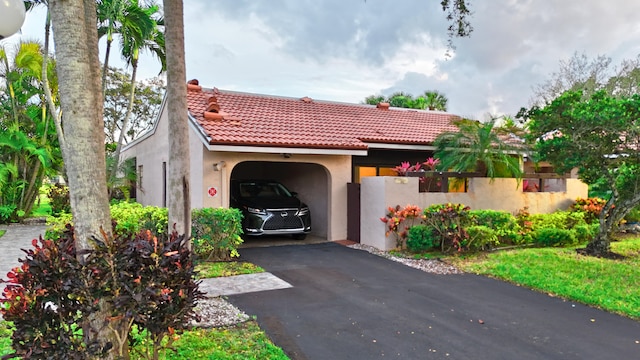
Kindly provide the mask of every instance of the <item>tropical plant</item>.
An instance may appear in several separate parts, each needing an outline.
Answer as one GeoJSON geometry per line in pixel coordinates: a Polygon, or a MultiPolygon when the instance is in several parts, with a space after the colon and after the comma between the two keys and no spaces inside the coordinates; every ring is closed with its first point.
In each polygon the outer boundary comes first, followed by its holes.
{"type": "Polygon", "coordinates": [[[424,105],[423,109],[425,108],[431,110],[447,111],[447,104],[448,100],[445,95],[437,91],[425,91],[421,97],[417,97],[424,99],[424,105]]]}
{"type": "Polygon", "coordinates": [[[371,95],[365,98],[364,103],[372,105],[376,105],[383,102],[389,103],[393,107],[436,110],[446,111],[447,107],[447,102],[448,100],[445,95],[437,91],[425,91],[424,94],[414,98],[411,94],[400,91],[392,94],[386,97],[382,95],[371,95]]]}
{"type": "Polygon", "coordinates": [[[395,207],[388,207],[386,216],[379,219],[387,225],[386,237],[393,233],[396,241],[396,247],[399,249],[405,249],[408,234],[408,230],[413,226],[416,225],[424,218],[421,213],[421,210],[418,206],[409,204],[403,208],[398,205],[395,207]]]}
{"type": "Polygon", "coordinates": [[[491,178],[502,177],[515,177],[521,180],[523,173],[520,166],[519,152],[523,151],[523,146],[513,144],[510,140],[510,133],[504,129],[496,126],[497,118],[493,118],[485,123],[467,119],[456,120],[454,124],[459,130],[441,133],[436,139],[434,144],[437,148],[435,155],[440,161],[440,169],[446,171],[450,170],[459,172],[476,171],[483,171],[485,175],[491,178]]]}
{"type": "MultiPolygon", "coordinates": [[[[39,194],[39,190],[45,178],[58,172],[61,167],[61,156],[53,120],[48,109],[49,105],[44,95],[42,78],[43,62],[42,47],[37,42],[25,42],[17,45],[13,52],[0,47],[0,76],[3,80],[0,84],[0,206],[14,208],[9,220],[15,221],[30,213],[39,194]]],[[[45,67],[54,93],[57,91],[55,69],[55,63],[51,61],[45,67]]]]}
{"type": "Polygon", "coordinates": [[[124,143],[135,101],[136,79],[140,50],[147,50],[158,57],[161,63],[161,72],[166,69],[166,59],[164,34],[161,29],[165,22],[160,15],[160,7],[154,4],[140,5],[137,0],[105,0],[98,2],[97,11],[99,22],[106,25],[98,27],[98,36],[107,35],[107,50],[105,54],[105,61],[103,66],[102,87],[104,94],[108,65],[108,58],[110,54],[110,48],[114,32],[121,34],[121,56],[132,69],[130,84],[129,104],[122,125],[114,154],[114,165],[109,169],[110,177],[115,177],[118,168],[121,149],[124,143]]]}

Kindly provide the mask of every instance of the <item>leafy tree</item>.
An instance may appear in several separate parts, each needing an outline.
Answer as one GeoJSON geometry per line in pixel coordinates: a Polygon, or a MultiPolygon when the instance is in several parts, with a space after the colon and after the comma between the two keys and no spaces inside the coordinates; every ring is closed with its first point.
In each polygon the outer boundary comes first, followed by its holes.
{"type": "Polygon", "coordinates": [[[520,179],[522,175],[519,157],[514,154],[522,151],[523,147],[518,143],[511,140],[511,133],[509,129],[496,126],[497,118],[493,118],[485,123],[467,119],[460,119],[454,122],[459,131],[451,131],[440,134],[433,143],[437,148],[434,156],[440,160],[439,168],[443,170],[450,170],[462,172],[471,171],[484,171],[489,178],[512,176],[520,179]]]}
{"type": "Polygon", "coordinates": [[[588,98],[596,92],[602,90],[615,97],[628,97],[640,92],[640,56],[622,61],[619,66],[613,66],[611,58],[601,55],[590,60],[585,54],[575,54],[567,60],[561,60],[559,64],[559,70],[551,74],[549,79],[534,88],[534,103],[539,106],[543,106],[552,101],[566,91],[581,91],[584,97],[588,98]]]}
{"type": "MultiPolygon", "coordinates": [[[[141,81],[136,81],[136,88],[130,123],[125,133],[124,143],[127,143],[136,138],[142,133],[149,130],[159,112],[165,88],[165,84],[161,77],[149,79],[141,81]]],[[[129,76],[119,69],[109,68],[105,90],[105,107],[104,111],[105,131],[106,141],[115,145],[118,140],[128,108],[131,83],[130,84],[129,76]]]]}
{"type": "Polygon", "coordinates": [[[530,120],[528,125],[530,133],[529,140],[534,143],[539,157],[552,163],[558,172],[566,172],[578,167],[580,179],[589,184],[601,182],[609,189],[611,195],[599,216],[600,230],[596,237],[589,243],[584,251],[588,254],[597,256],[606,255],[610,250],[610,241],[612,234],[620,220],[636,206],[640,204],[640,154],[637,147],[640,142],[640,95],[636,94],[625,98],[617,98],[601,90],[586,98],[582,91],[567,91],[543,108],[535,107],[523,115],[530,120]]]}
{"type": "MultiPolygon", "coordinates": [[[[35,42],[19,43],[13,54],[0,47],[0,77],[4,78],[0,85],[0,205],[4,220],[15,221],[30,213],[45,177],[59,171],[61,164],[61,156],[54,126],[43,90],[42,73],[43,59],[41,45],[35,42]]],[[[52,80],[54,92],[57,92],[54,62],[49,62],[46,70],[52,80]]]]}

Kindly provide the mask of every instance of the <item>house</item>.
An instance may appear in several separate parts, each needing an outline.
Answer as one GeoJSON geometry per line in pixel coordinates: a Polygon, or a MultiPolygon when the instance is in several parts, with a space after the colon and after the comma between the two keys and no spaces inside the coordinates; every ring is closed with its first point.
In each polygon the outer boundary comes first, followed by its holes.
{"type": "MultiPolygon", "coordinates": [[[[191,165],[191,203],[193,208],[228,206],[230,179],[266,178],[280,181],[297,193],[302,200],[310,206],[313,217],[313,236],[326,237],[329,241],[348,239],[348,215],[355,211],[348,211],[348,184],[357,183],[365,176],[395,175],[392,169],[402,161],[421,162],[434,153],[432,143],[439,133],[456,129],[450,122],[458,116],[442,112],[394,108],[384,103],[376,105],[352,104],[317,100],[307,97],[293,98],[202,88],[195,79],[188,83],[189,134],[191,165]]],[[[163,104],[159,117],[150,131],[125,147],[122,153],[123,158],[134,158],[138,174],[137,201],[145,205],[166,206],[167,196],[168,129],[166,108],[163,104]]],[[[359,217],[356,222],[359,231],[359,217]]]]}

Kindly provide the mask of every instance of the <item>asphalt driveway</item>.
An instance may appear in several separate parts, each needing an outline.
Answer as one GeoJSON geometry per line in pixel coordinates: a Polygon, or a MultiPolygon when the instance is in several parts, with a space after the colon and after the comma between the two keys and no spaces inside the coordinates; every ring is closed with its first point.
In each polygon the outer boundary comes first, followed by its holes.
{"type": "Polygon", "coordinates": [[[229,296],[229,301],[251,315],[256,315],[260,325],[278,346],[282,347],[292,359],[511,359],[640,359],[640,322],[635,321],[492,279],[473,275],[439,275],[429,274],[371,254],[332,243],[307,245],[240,249],[241,259],[255,263],[291,284],[293,288],[229,296]]]}

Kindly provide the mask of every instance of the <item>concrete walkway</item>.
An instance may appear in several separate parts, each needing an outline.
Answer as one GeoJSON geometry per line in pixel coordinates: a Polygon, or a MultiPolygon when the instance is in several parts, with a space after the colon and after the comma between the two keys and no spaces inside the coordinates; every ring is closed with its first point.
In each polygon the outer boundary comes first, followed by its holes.
{"type": "MultiPolygon", "coordinates": [[[[6,230],[6,232],[0,239],[0,279],[6,279],[7,273],[15,267],[20,266],[18,259],[25,257],[25,253],[20,249],[28,249],[33,248],[31,244],[33,239],[38,239],[40,235],[45,236],[46,225],[0,225],[0,230],[6,230]]],[[[0,295],[4,289],[5,284],[0,283],[0,295]]]]}
{"type": "MultiPolygon", "coordinates": [[[[208,297],[214,297],[228,295],[240,294],[244,293],[287,288],[292,286],[270,273],[261,273],[257,274],[241,275],[222,278],[204,279],[200,285],[200,289],[206,292],[208,297]]],[[[0,239],[0,279],[6,279],[8,272],[15,267],[20,265],[18,258],[25,258],[25,253],[20,249],[28,249],[32,248],[32,239],[38,239],[40,235],[44,235],[46,228],[44,225],[0,225],[0,230],[8,230],[0,239]]],[[[0,283],[0,295],[4,289],[5,284],[0,283]]]]}

